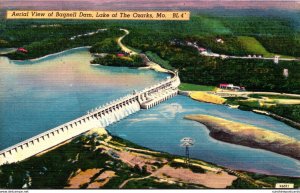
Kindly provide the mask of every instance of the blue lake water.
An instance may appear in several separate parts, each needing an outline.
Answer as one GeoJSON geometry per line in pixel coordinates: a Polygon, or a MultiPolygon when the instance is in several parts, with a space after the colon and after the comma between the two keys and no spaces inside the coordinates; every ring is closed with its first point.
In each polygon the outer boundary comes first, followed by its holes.
{"type": "MultiPolygon", "coordinates": [[[[97,106],[118,98],[133,91],[152,85],[166,78],[168,75],[148,70],[143,70],[115,67],[96,67],[88,64],[92,58],[86,48],[77,48],[37,60],[29,61],[12,61],[0,56],[0,150],[82,115],[88,110],[97,106]]],[[[143,110],[107,128],[113,134],[129,140],[135,143],[154,149],[184,156],[184,149],[179,146],[180,139],[187,136],[194,138],[196,142],[195,146],[191,148],[191,156],[200,159],[236,169],[279,175],[294,176],[300,176],[300,162],[291,158],[270,152],[222,142],[213,139],[208,135],[208,131],[202,124],[192,121],[183,119],[184,115],[191,114],[207,114],[254,125],[282,133],[300,139],[299,131],[269,117],[235,109],[231,109],[226,106],[200,103],[183,96],[178,96],[148,110],[143,110]]]]}
{"type": "Polygon", "coordinates": [[[165,79],[168,75],[148,70],[140,70],[127,68],[109,67],[102,66],[100,67],[91,66],[89,62],[92,58],[87,48],[80,48],[66,51],[62,53],[31,61],[10,61],[6,58],[0,56],[0,150],[66,122],[83,115],[89,110],[130,93],[135,89],[139,90],[165,79]]]}

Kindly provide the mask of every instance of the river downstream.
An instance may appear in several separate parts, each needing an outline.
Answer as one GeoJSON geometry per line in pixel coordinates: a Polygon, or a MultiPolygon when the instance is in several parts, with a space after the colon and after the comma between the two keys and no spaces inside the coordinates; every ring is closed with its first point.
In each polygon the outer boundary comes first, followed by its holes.
{"type": "Polygon", "coordinates": [[[198,102],[184,96],[177,96],[151,109],[137,113],[118,123],[107,128],[112,134],[126,139],[143,146],[153,149],[180,155],[185,155],[185,150],[180,145],[180,140],[184,137],[192,137],[195,141],[195,145],[190,150],[190,156],[196,158],[231,168],[267,174],[294,176],[300,176],[300,162],[294,159],[264,150],[256,149],[243,146],[226,143],[214,139],[209,136],[209,132],[205,126],[197,122],[183,119],[185,115],[192,114],[206,114],[215,116],[239,122],[251,124],[271,130],[280,132],[299,139],[299,131],[269,117],[256,114],[252,112],[237,110],[239,109],[231,109],[225,106],[198,102]]]}
{"type": "MultiPolygon", "coordinates": [[[[139,90],[165,79],[168,75],[151,71],[117,67],[96,67],[88,64],[92,58],[87,48],[70,49],[62,53],[45,57],[39,60],[29,61],[12,61],[0,56],[0,140],[0,150],[82,115],[88,110],[105,103],[118,98],[135,90],[139,90]]],[[[253,125],[282,133],[300,140],[299,131],[269,117],[235,109],[230,109],[225,106],[197,102],[187,97],[177,96],[149,110],[143,110],[107,128],[113,134],[129,140],[140,145],[157,150],[179,155],[184,155],[184,149],[179,146],[180,139],[188,136],[194,138],[196,142],[190,151],[191,157],[196,158],[232,168],[268,174],[290,176],[300,176],[300,162],[291,158],[270,152],[222,142],[215,140],[208,135],[208,130],[199,123],[182,119],[186,114],[206,114],[253,125]]]]}

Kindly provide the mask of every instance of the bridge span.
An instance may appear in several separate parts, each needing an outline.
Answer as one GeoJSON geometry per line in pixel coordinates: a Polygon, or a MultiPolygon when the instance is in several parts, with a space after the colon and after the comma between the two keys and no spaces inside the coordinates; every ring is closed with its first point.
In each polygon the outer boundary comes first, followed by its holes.
{"type": "Polygon", "coordinates": [[[180,83],[180,80],[177,73],[172,73],[173,77],[165,80],[157,84],[138,92],[136,91],[117,100],[115,100],[100,107],[98,107],[88,112],[87,114],[69,122],[65,123],[47,131],[0,151],[0,165],[18,162],[42,152],[94,128],[106,127],[140,110],[141,108],[148,109],[178,94],[178,87],[180,83]]]}

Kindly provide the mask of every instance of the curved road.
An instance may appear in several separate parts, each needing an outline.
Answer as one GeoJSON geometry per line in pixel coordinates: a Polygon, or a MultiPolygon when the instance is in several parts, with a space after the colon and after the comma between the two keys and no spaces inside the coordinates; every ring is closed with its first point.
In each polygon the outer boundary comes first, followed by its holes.
{"type": "MultiPolygon", "coordinates": [[[[158,64],[152,61],[144,54],[140,54],[144,59],[145,57],[147,68],[160,72],[168,73],[172,73],[173,75],[173,72],[162,67],[158,64]]],[[[125,35],[122,36],[118,38],[117,42],[119,46],[120,46],[123,51],[129,53],[131,55],[138,55],[138,53],[125,46],[122,42],[123,38],[129,34],[130,32],[126,29],[119,29],[125,32],[125,35]]]]}
{"type": "Polygon", "coordinates": [[[129,34],[130,32],[126,29],[120,29],[120,30],[125,32],[125,35],[122,36],[118,38],[117,42],[119,46],[120,46],[123,51],[129,53],[131,55],[138,55],[138,53],[126,47],[122,42],[123,38],[129,34]]]}

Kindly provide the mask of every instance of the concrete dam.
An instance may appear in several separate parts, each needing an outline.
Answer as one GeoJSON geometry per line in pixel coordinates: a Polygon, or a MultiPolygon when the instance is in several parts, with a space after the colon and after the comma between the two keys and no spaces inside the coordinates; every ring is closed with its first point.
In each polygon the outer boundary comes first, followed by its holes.
{"type": "Polygon", "coordinates": [[[69,122],[65,123],[17,144],[0,151],[0,165],[18,162],[42,152],[83,133],[95,128],[106,127],[142,109],[148,109],[176,95],[177,95],[180,82],[178,75],[173,73],[173,77],[165,80],[157,84],[139,91],[135,91],[131,94],[125,96],[121,98],[89,111],[83,116],[69,122]]]}

